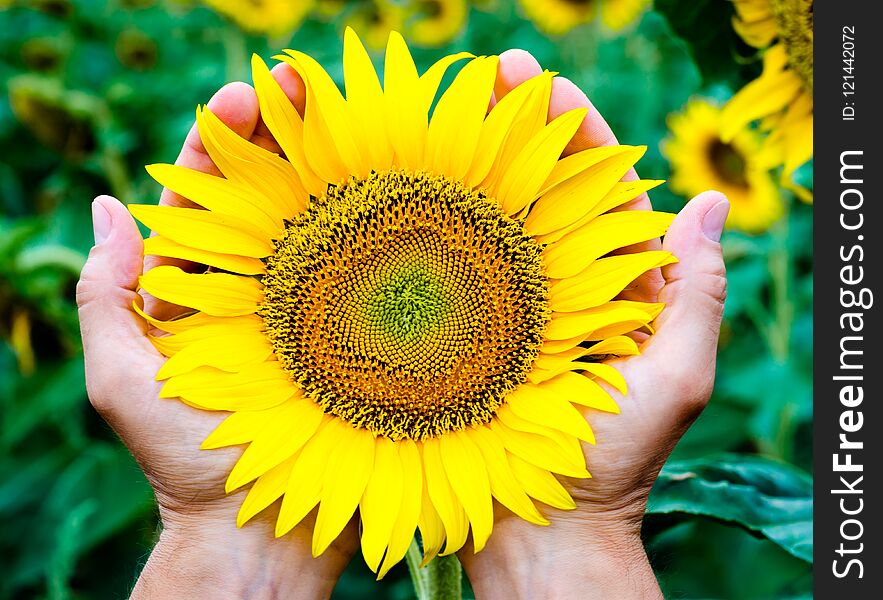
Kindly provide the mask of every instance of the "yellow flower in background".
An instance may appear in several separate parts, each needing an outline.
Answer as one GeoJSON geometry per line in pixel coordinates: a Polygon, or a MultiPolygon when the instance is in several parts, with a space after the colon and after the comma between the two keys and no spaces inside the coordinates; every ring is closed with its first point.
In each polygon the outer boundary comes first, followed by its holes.
{"type": "Polygon", "coordinates": [[[602,21],[606,27],[614,31],[619,31],[639,19],[651,4],[651,0],[518,0],[528,18],[534,22],[541,31],[553,35],[561,35],[579,26],[593,21],[599,13],[602,21]]]}
{"type": "Polygon", "coordinates": [[[764,144],[765,152],[777,156],[778,163],[783,165],[782,183],[807,203],[812,201],[812,192],[792,181],[795,170],[813,157],[813,0],[733,0],[737,13],[733,27],[747,43],[755,47],[765,49],[762,75],[739,91],[724,108],[724,138],[729,139],[749,123],[759,120],[761,129],[770,133],[764,144]]]}
{"type": "Polygon", "coordinates": [[[468,3],[464,0],[419,0],[404,2],[397,2],[393,0],[370,0],[357,5],[346,20],[346,25],[359,31],[366,45],[373,49],[383,49],[391,31],[401,31],[410,43],[423,47],[438,47],[449,43],[466,25],[468,14],[468,3]]]}
{"type": "Polygon", "coordinates": [[[314,6],[314,0],[203,0],[204,4],[211,8],[220,14],[230,19],[247,32],[271,36],[278,36],[290,34],[298,27],[314,6]]]}
{"type": "Polygon", "coordinates": [[[466,0],[420,0],[413,3],[415,14],[410,21],[406,34],[407,39],[420,46],[431,47],[441,46],[451,41],[465,26],[468,14],[468,5],[466,0]]]}
{"type": "Polygon", "coordinates": [[[471,529],[475,551],[482,550],[493,528],[493,499],[530,523],[547,524],[533,500],[564,510],[576,505],[554,475],[589,478],[580,441],[595,442],[584,413],[619,411],[601,381],[625,393],[625,380],[601,359],[639,353],[628,333],[649,327],[663,305],[615,299],[641,273],[676,261],[668,251],[650,251],[611,255],[612,251],[663,235],[674,215],[648,211],[610,212],[661,182],[620,180],[646,150],[630,146],[600,147],[559,158],[587,111],[575,109],[546,123],[553,73],[545,72],[516,87],[488,113],[499,57],[450,54],[419,75],[403,37],[390,34],[382,86],[357,35],[346,30],[343,57],[346,99],[316,60],[293,49],[277,57],[293,67],[307,84],[305,115],[299,115],[258,57],[253,59],[253,76],[263,119],[284,152],[286,159],[241,139],[205,107],[196,112],[201,139],[224,179],[167,164],[148,167],[154,179],[206,209],[132,205],[133,215],[159,235],[145,239],[145,253],[194,261],[213,267],[208,273],[190,274],[175,266],[159,266],[142,275],[141,287],[154,296],[195,310],[190,316],[166,322],[144,316],[169,335],[152,339],[168,360],[158,373],[162,398],[178,398],[194,408],[232,413],[202,444],[203,449],[249,444],[227,479],[227,492],[252,484],[237,519],[240,526],[282,497],[275,533],[283,536],[318,505],[312,548],[315,556],[325,551],[358,509],[361,520],[361,544],[366,563],[381,576],[404,556],[416,529],[420,529],[426,560],[461,549],[471,529]],[[457,62],[463,66],[430,115],[430,108],[445,72],[457,62]]]}
{"type": "Polygon", "coordinates": [[[783,215],[783,207],[780,192],[770,172],[769,158],[764,155],[763,140],[759,132],[746,126],[726,138],[723,137],[724,123],[721,109],[705,100],[693,99],[682,113],[670,116],[668,121],[671,137],[663,142],[662,150],[671,163],[672,173],[669,185],[674,192],[690,197],[708,189],[721,191],[729,197],[731,207],[727,222],[727,227],[757,234],[766,230],[783,215]]]}
{"type": "Polygon", "coordinates": [[[403,30],[407,13],[403,5],[391,0],[369,0],[358,4],[356,8],[350,13],[346,21],[346,26],[361,32],[361,36],[367,46],[374,50],[381,49],[385,46],[391,32],[403,30]]]}

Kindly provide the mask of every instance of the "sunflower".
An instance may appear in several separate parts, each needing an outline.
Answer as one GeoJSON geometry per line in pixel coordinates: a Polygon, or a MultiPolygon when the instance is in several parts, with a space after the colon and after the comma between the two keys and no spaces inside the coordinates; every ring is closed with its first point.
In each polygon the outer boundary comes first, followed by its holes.
{"type": "Polygon", "coordinates": [[[774,153],[783,166],[782,183],[806,202],[812,202],[812,192],[794,182],[793,176],[797,168],[809,161],[813,155],[813,0],[733,0],[737,14],[733,22],[734,28],[748,44],[765,50],[763,58],[763,71],[760,77],[747,85],[734,96],[724,109],[724,137],[729,140],[748,123],[759,120],[761,129],[771,132],[764,145],[766,151],[774,153]]]}
{"type": "Polygon", "coordinates": [[[413,3],[415,15],[409,25],[407,32],[408,39],[419,46],[432,47],[444,45],[453,39],[463,28],[466,22],[468,13],[468,6],[466,0],[419,0],[413,3]]]}
{"type": "Polygon", "coordinates": [[[708,189],[716,189],[727,195],[731,203],[731,208],[727,221],[729,227],[752,233],[766,231],[782,214],[782,202],[779,191],[770,172],[769,160],[764,156],[763,139],[756,130],[745,127],[726,139],[723,135],[724,124],[721,109],[705,100],[693,99],[682,113],[669,116],[668,123],[672,136],[663,142],[662,150],[671,163],[672,171],[670,186],[673,191],[689,197],[708,189]]]}
{"type": "Polygon", "coordinates": [[[230,19],[245,31],[252,33],[273,36],[278,36],[290,34],[297,28],[313,7],[314,0],[248,0],[244,2],[239,0],[203,0],[204,4],[211,8],[218,13],[230,19]]]}
{"type": "Polygon", "coordinates": [[[637,20],[646,10],[650,4],[650,0],[519,0],[527,16],[544,32],[553,35],[561,35],[583,24],[593,21],[599,12],[604,25],[614,31],[619,31],[637,20]]]}
{"type": "Polygon", "coordinates": [[[284,158],[241,139],[206,108],[196,110],[202,142],[224,179],[167,164],[148,167],[154,179],[206,209],[132,205],[133,214],[158,235],[145,240],[145,253],[194,261],[209,266],[205,273],[189,273],[169,264],[151,269],[139,281],[145,292],[195,312],[170,322],[144,317],[169,335],[152,339],[168,360],[158,373],[162,398],[176,398],[198,409],[232,412],[202,444],[205,449],[248,444],[226,483],[228,493],[252,483],[238,516],[240,526],[281,497],[275,533],[282,537],[318,505],[312,551],[321,555],[359,509],[364,560],[381,576],[403,557],[418,527],[426,560],[461,549],[471,529],[475,550],[481,551],[492,531],[494,500],[531,523],[548,524],[532,500],[566,510],[576,505],[554,475],[589,478],[580,441],[595,442],[583,411],[619,412],[603,383],[625,392],[623,376],[600,359],[639,353],[628,332],[649,327],[663,305],[616,299],[641,273],[676,261],[667,251],[610,254],[620,248],[663,235],[673,215],[646,211],[609,212],[661,182],[620,180],[645,151],[645,147],[617,146],[591,149],[559,158],[587,112],[576,108],[546,123],[553,74],[547,71],[518,86],[487,112],[497,71],[498,56],[447,55],[420,76],[401,34],[389,35],[382,88],[360,39],[348,28],[343,53],[346,99],[316,60],[295,50],[276,57],[295,68],[307,85],[306,111],[302,119],[258,57],[253,58],[253,76],[263,119],[284,151],[284,158]],[[431,111],[443,75],[454,63],[465,63],[431,111]]]}

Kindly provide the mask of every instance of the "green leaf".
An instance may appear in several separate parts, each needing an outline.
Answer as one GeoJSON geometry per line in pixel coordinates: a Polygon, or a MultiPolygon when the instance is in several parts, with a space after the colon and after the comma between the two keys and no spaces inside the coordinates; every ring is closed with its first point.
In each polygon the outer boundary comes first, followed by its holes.
{"type": "Polygon", "coordinates": [[[811,562],[813,545],[812,528],[812,481],[802,472],[787,464],[755,456],[726,454],[718,457],[684,461],[671,461],[665,466],[652,491],[647,510],[650,515],[665,515],[680,513],[703,516],[736,524],[775,543],[797,558],[811,562]]]}

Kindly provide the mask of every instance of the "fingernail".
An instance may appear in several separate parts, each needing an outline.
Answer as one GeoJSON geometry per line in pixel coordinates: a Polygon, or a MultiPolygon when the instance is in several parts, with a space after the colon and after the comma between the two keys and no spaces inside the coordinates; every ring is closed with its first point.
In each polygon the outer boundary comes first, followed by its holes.
{"type": "Polygon", "coordinates": [[[100,245],[108,238],[111,232],[112,224],[112,219],[110,214],[100,201],[96,199],[92,204],[92,209],[93,231],[95,241],[95,245],[100,245]]]}
{"type": "Polygon", "coordinates": [[[702,230],[705,236],[712,241],[719,243],[730,208],[729,200],[724,199],[708,210],[702,220],[702,230]]]}

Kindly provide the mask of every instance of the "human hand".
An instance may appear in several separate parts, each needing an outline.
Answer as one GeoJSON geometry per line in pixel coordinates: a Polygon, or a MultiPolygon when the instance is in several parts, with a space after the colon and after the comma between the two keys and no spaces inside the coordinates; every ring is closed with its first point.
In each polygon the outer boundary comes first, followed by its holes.
{"type": "MultiPolygon", "coordinates": [[[[92,206],[96,243],[83,270],[76,292],[85,354],[87,389],[91,402],[135,457],[155,492],[164,529],[134,591],[132,598],[326,598],[358,545],[353,523],[320,558],[311,559],[312,519],[308,519],[280,540],[274,540],[274,520],[258,516],[248,528],[237,531],[235,522],[245,491],[225,495],[224,481],[242,451],[233,447],[204,453],[198,445],[223,419],[225,414],[196,410],[178,401],[158,398],[161,383],[154,380],[165,359],[149,341],[150,327],[132,308],[133,302],[143,302],[136,289],[142,270],[143,244],[139,230],[125,207],[112,197],[97,197],[92,206]]],[[[207,106],[239,135],[261,146],[281,153],[260,118],[255,90],[244,83],[225,85],[207,106]]],[[[219,175],[204,148],[195,125],[186,140],[176,164],[219,175]]],[[[287,64],[274,68],[274,75],[295,105],[303,111],[303,84],[287,64]]],[[[144,298],[149,314],[167,319],[178,315],[181,308],[144,298]]],[[[166,189],[159,204],[184,206],[190,203],[166,189]]],[[[146,269],[170,260],[147,256],[146,269]]],[[[193,270],[196,266],[174,261],[184,269],[193,270]]]]}
{"type": "MultiPolygon", "coordinates": [[[[667,303],[655,324],[656,333],[643,344],[641,355],[612,362],[629,384],[626,397],[607,387],[621,409],[621,415],[592,412],[588,417],[596,436],[597,446],[584,446],[591,479],[562,481],[577,505],[570,512],[543,507],[552,524],[544,528],[530,524],[502,509],[496,511],[494,533],[483,551],[474,555],[469,547],[458,553],[479,600],[494,598],[662,598],[639,535],[649,491],[669,453],[706,404],[713,388],[716,349],[726,290],[724,265],[718,240],[730,205],[718,192],[706,192],[693,199],[674,220],[661,246],[679,258],[680,262],[648,274],[627,292],[627,299],[667,303]]],[[[589,113],[565,153],[617,143],[611,129],[585,96],[570,80],[554,79],[549,119],[577,107],[588,107],[589,113]]],[[[516,50],[502,54],[495,94],[500,97],[526,79],[542,72],[539,65],[527,52],[516,50]]],[[[624,209],[650,209],[650,203],[645,194],[624,209]]],[[[658,239],[635,249],[646,250],[660,249],[658,239]]]]}

